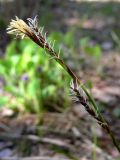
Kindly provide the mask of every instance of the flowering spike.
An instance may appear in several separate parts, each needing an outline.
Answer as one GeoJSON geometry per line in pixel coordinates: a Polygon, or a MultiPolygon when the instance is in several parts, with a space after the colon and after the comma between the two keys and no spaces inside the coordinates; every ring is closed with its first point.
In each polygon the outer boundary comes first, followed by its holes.
{"type": "Polygon", "coordinates": [[[86,100],[87,102],[87,98],[83,90],[82,91],[82,87],[81,89],[80,87],[77,83],[75,86],[73,79],[70,83],[70,91],[73,99],[77,99],[75,100],[80,101],[80,98],[83,98],[85,102],[86,100]]]}
{"type": "Polygon", "coordinates": [[[43,35],[44,27],[41,27],[41,32],[40,30],[41,35],[43,35]]]}
{"type": "Polygon", "coordinates": [[[45,41],[47,41],[47,35],[46,31],[44,35],[45,41]]]}
{"type": "Polygon", "coordinates": [[[58,56],[59,59],[60,57],[61,51],[61,47],[59,47],[58,56]]]}
{"type": "Polygon", "coordinates": [[[53,40],[53,43],[51,48],[53,49],[51,50],[54,50],[55,42],[55,40],[53,40]]]}

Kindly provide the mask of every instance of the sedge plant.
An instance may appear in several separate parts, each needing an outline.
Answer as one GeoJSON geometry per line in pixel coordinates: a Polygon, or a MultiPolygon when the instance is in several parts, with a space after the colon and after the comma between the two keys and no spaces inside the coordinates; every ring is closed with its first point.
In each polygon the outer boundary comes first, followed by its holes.
{"type": "Polygon", "coordinates": [[[112,140],[114,145],[120,153],[120,147],[114,136],[113,132],[112,132],[108,123],[102,115],[99,110],[98,106],[97,106],[95,101],[92,96],[88,91],[84,85],[83,85],[78,77],[71,69],[62,59],[59,54],[54,49],[54,41],[52,44],[49,40],[49,38],[47,38],[47,33],[45,32],[44,34],[42,26],[39,29],[38,24],[37,17],[33,18],[35,19],[28,18],[28,23],[24,22],[23,20],[16,17],[16,19],[11,21],[7,29],[7,33],[9,34],[13,34],[23,39],[25,37],[29,38],[33,41],[39,46],[44,49],[47,54],[63,67],[66,72],[70,75],[71,79],[70,89],[72,93],[72,97],[75,101],[79,101],[88,113],[90,115],[94,118],[103,129],[105,129],[110,136],[112,140]]]}

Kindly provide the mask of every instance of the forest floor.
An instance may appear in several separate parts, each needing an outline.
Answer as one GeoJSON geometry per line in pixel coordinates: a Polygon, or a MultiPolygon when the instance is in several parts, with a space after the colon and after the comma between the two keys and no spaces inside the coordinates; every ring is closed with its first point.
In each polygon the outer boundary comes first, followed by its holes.
{"type": "MultiPolygon", "coordinates": [[[[120,158],[118,153],[107,134],[101,128],[84,110],[80,104],[76,104],[64,113],[45,113],[42,120],[42,125],[38,124],[38,119],[36,115],[26,113],[17,117],[12,118],[9,115],[10,109],[5,109],[1,110],[0,115],[0,160],[5,160],[4,156],[8,160],[18,160],[18,157],[28,157],[29,160],[67,160],[71,159],[86,160],[119,160],[120,158]]],[[[114,31],[119,38],[120,32],[120,21],[119,23],[120,15],[119,13],[120,9],[120,3],[116,2],[111,2],[101,3],[95,2],[87,3],[89,2],[67,1],[63,2],[56,0],[56,2],[51,2],[48,7],[50,14],[46,13],[45,3],[44,0],[42,6],[33,6],[33,13],[30,13],[30,9],[27,10],[27,14],[23,7],[25,17],[33,15],[38,11],[40,17],[42,17],[41,13],[44,13],[45,18],[41,18],[42,24],[46,24],[47,30],[52,31],[53,29],[58,31],[65,32],[71,28],[75,27],[79,37],[89,36],[92,42],[99,43],[102,48],[103,53],[100,62],[102,72],[99,72],[94,69],[90,69],[90,67],[83,71],[77,71],[83,82],[92,81],[93,85],[91,91],[94,97],[103,108],[101,110],[111,127],[119,143],[120,141],[120,64],[120,53],[119,42],[116,43],[110,34],[114,31]]],[[[4,36],[4,41],[0,42],[0,46],[1,48],[0,53],[3,53],[9,39],[5,33],[1,35],[4,36]]],[[[13,16],[17,9],[12,10],[13,6],[11,8],[13,16]]],[[[18,15],[22,15],[19,5],[18,11],[19,11],[18,15]]],[[[9,13],[2,12],[4,16],[9,13]]],[[[6,17],[9,19],[10,15],[6,17]]]]}

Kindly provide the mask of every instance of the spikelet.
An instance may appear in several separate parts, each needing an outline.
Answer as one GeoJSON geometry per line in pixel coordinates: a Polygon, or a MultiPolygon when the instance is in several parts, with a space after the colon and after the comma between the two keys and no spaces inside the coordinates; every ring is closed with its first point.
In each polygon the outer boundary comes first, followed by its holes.
{"type": "Polygon", "coordinates": [[[84,101],[87,101],[87,97],[81,87],[77,84],[75,85],[73,80],[71,80],[70,85],[70,93],[73,101],[78,102],[80,102],[80,99],[84,99],[84,101]]]}

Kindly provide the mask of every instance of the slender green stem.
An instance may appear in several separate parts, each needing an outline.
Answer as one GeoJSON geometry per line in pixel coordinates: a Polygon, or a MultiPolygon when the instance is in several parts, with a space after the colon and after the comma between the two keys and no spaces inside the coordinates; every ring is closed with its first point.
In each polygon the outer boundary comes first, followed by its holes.
{"type": "Polygon", "coordinates": [[[101,122],[102,122],[101,125],[102,127],[103,125],[103,129],[104,127],[110,136],[113,142],[113,143],[119,152],[120,152],[120,147],[115,138],[113,133],[110,128],[108,124],[104,118],[101,114],[93,98],[88,92],[84,85],[81,85],[81,87],[84,91],[88,97],[90,101],[94,107],[95,110],[96,108],[98,115],[98,116],[101,122]],[[105,124],[105,128],[104,126],[105,124]]]}

